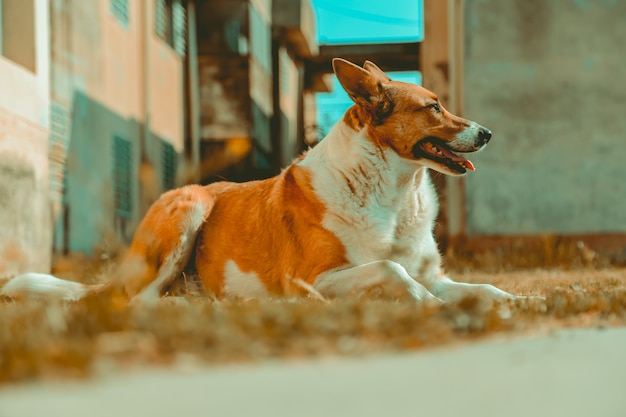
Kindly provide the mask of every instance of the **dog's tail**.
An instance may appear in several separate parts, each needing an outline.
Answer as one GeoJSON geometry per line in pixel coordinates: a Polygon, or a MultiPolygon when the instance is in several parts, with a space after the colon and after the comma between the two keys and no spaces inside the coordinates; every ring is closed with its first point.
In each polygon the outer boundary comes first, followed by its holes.
{"type": "Polygon", "coordinates": [[[70,301],[76,301],[88,295],[100,292],[108,288],[109,284],[102,284],[88,285],[76,282],[61,279],[49,274],[29,272],[17,276],[9,280],[0,290],[0,295],[12,298],[22,298],[24,297],[42,299],[70,301]]]}

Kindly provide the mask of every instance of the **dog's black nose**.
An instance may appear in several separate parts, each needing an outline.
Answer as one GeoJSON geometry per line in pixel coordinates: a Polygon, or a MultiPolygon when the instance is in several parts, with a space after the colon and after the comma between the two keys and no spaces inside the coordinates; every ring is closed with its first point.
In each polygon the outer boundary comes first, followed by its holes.
{"type": "Polygon", "coordinates": [[[484,127],[480,127],[478,134],[478,137],[481,143],[484,144],[488,143],[492,136],[492,132],[488,129],[484,127]]]}

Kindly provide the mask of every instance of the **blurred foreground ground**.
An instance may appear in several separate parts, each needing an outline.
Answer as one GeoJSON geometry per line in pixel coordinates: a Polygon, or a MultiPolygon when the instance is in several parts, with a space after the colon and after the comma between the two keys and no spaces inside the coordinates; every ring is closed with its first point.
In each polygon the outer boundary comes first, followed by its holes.
{"type": "MultiPolygon", "coordinates": [[[[312,299],[236,303],[212,301],[203,297],[166,297],[159,304],[152,306],[141,305],[129,306],[127,302],[106,295],[93,297],[69,304],[48,304],[32,301],[0,300],[0,383],[66,378],[81,378],[153,366],[176,366],[191,360],[198,363],[218,364],[328,356],[367,357],[373,354],[412,351],[444,345],[458,345],[479,339],[533,337],[547,334],[556,329],[576,327],[621,327],[626,325],[626,269],[613,267],[604,269],[541,269],[507,272],[457,272],[450,275],[459,281],[491,283],[512,293],[543,295],[547,300],[500,305],[486,311],[474,300],[468,299],[454,305],[428,306],[405,302],[338,300],[327,303],[312,299]]],[[[76,266],[65,271],[57,270],[58,275],[85,281],[97,279],[96,274],[83,271],[79,277],[69,274],[80,270],[76,266]]]]}
{"type": "Polygon", "coordinates": [[[543,338],[484,342],[450,348],[430,349],[417,353],[379,356],[357,359],[327,358],[323,360],[274,362],[252,365],[202,367],[192,363],[173,368],[110,375],[88,382],[27,385],[0,390],[0,416],[7,417],[45,416],[50,417],[166,416],[181,415],[188,417],[212,415],[227,416],[408,416],[417,415],[485,417],[494,416],[625,416],[626,404],[624,389],[626,366],[626,328],[561,330],[543,338]]]}
{"type": "MultiPolygon", "coordinates": [[[[244,416],[248,415],[349,416],[411,415],[520,416],[532,415],[585,416],[625,416],[626,402],[623,391],[626,381],[626,269],[617,267],[530,269],[522,271],[486,272],[462,265],[451,275],[459,281],[491,283],[512,293],[544,295],[545,301],[504,304],[485,310],[472,298],[455,305],[425,306],[401,302],[338,300],[327,303],[312,299],[236,303],[218,302],[200,297],[167,297],[155,306],[130,306],[123,300],[101,295],[69,304],[47,304],[37,301],[0,299],[0,417],[143,415],[147,416],[196,415],[244,416]]],[[[68,260],[57,263],[55,272],[63,277],[88,282],[99,281],[111,271],[101,265],[68,260]]]]}

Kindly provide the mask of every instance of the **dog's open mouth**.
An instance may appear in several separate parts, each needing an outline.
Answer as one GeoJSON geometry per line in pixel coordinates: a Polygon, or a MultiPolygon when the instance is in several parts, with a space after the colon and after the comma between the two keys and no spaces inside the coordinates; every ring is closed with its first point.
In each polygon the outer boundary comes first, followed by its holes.
{"type": "Polygon", "coordinates": [[[468,170],[474,171],[475,168],[472,162],[453,152],[441,139],[435,138],[428,138],[418,141],[413,149],[413,155],[417,158],[425,158],[442,165],[453,171],[460,173],[464,173],[468,170]]]}

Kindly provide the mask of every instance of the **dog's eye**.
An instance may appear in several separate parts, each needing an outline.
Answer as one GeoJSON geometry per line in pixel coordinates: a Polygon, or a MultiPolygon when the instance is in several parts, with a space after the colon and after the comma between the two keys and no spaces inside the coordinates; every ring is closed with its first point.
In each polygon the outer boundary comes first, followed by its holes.
{"type": "Polygon", "coordinates": [[[438,103],[434,103],[428,106],[428,107],[436,111],[437,113],[441,111],[441,109],[438,103]]]}

